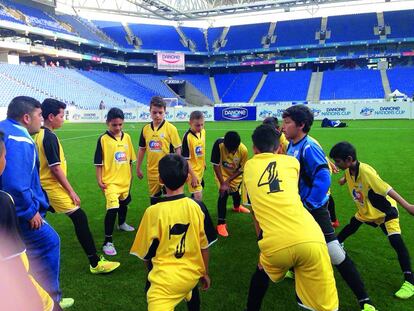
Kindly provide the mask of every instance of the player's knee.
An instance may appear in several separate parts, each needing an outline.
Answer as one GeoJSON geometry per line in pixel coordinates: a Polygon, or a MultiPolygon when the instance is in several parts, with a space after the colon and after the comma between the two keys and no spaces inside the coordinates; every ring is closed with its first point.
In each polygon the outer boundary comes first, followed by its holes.
{"type": "Polygon", "coordinates": [[[327,245],[330,258],[333,265],[338,265],[342,263],[346,258],[346,254],[344,250],[341,246],[338,240],[336,240],[329,242],[327,245]]]}

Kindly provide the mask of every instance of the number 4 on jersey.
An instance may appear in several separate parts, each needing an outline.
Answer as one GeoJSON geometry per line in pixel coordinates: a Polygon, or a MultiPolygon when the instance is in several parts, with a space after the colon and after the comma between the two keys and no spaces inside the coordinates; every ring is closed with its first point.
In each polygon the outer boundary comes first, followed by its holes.
{"type": "Polygon", "coordinates": [[[276,169],[276,162],[274,161],[275,162],[270,162],[262,174],[260,178],[258,183],[258,187],[269,185],[269,191],[266,193],[274,193],[284,191],[280,189],[280,184],[281,180],[278,179],[278,173],[276,169]]]}

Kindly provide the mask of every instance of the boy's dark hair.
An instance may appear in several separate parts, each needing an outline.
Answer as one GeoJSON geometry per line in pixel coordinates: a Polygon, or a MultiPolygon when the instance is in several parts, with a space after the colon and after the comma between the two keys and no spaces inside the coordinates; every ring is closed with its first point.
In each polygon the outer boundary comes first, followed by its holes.
{"type": "Polygon", "coordinates": [[[66,104],[58,100],[50,98],[46,98],[42,103],[41,107],[42,111],[42,115],[45,121],[47,119],[50,114],[52,114],[55,116],[59,114],[60,113],[60,109],[66,109],[66,104]]]}
{"type": "Polygon", "coordinates": [[[166,109],[166,103],[162,97],[158,96],[154,96],[151,98],[150,105],[150,110],[152,106],[158,107],[160,108],[164,108],[165,111],[166,109]]]}
{"type": "Polygon", "coordinates": [[[4,151],[5,146],[4,141],[4,134],[1,130],[0,132],[0,156],[2,156],[4,151]]]}
{"type": "Polygon", "coordinates": [[[279,130],[280,127],[279,126],[278,118],[274,117],[267,117],[263,120],[263,124],[269,125],[273,126],[276,130],[279,130]]]}
{"type": "Polygon", "coordinates": [[[204,114],[200,111],[196,110],[196,111],[191,112],[190,117],[190,121],[195,120],[204,119],[204,114]]]}
{"type": "Polygon", "coordinates": [[[332,147],[329,154],[330,158],[334,159],[338,159],[345,160],[349,157],[350,157],[355,161],[357,160],[357,156],[355,147],[350,143],[346,141],[344,141],[336,144],[332,147]]]}
{"type": "Polygon", "coordinates": [[[229,152],[233,152],[233,151],[237,150],[241,142],[241,139],[238,133],[234,131],[229,131],[225,134],[224,139],[224,145],[229,152]]]}
{"type": "Polygon", "coordinates": [[[183,157],[177,154],[168,154],[162,158],[159,162],[158,168],[161,180],[167,188],[171,190],[175,190],[182,186],[186,182],[188,175],[188,165],[187,160],[183,157]]]}
{"type": "Polygon", "coordinates": [[[25,96],[19,96],[12,99],[12,100],[8,106],[7,114],[7,118],[13,120],[18,121],[26,114],[30,114],[37,108],[41,108],[41,106],[40,102],[35,99],[31,97],[25,96]]]}
{"type": "Polygon", "coordinates": [[[254,131],[252,135],[252,140],[255,147],[261,152],[269,152],[273,153],[279,146],[280,133],[271,125],[266,124],[262,124],[257,127],[254,131]]]}
{"type": "Polygon", "coordinates": [[[110,122],[111,120],[119,118],[123,120],[124,120],[124,114],[122,110],[118,108],[114,107],[110,109],[107,114],[106,122],[110,122]]]}
{"type": "Polygon", "coordinates": [[[306,106],[301,104],[299,105],[295,105],[290,107],[283,112],[282,117],[284,118],[289,117],[294,121],[297,126],[304,125],[303,130],[304,133],[308,133],[310,130],[314,120],[314,117],[313,112],[306,106]]]}

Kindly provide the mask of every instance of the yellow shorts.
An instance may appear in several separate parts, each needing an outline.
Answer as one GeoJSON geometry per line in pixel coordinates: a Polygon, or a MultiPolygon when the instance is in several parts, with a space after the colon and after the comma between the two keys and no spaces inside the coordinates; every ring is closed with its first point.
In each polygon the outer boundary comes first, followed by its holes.
{"type": "Polygon", "coordinates": [[[203,174],[196,174],[197,178],[199,182],[197,186],[196,187],[192,187],[191,182],[191,175],[188,176],[187,183],[188,189],[191,194],[198,192],[202,192],[203,190],[204,183],[203,178],[203,174]]]}
{"type": "MultiPolygon", "coordinates": [[[[239,178],[235,178],[237,179],[232,180],[229,186],[230,186],[229,193],[231,193],[240,192],[240,188],[242,180],[242,179],[238,177],[239,178]]],[[[215,181],[218,188],[220,188],[220,183],[218,179],[216,178],[215,177],[215,181]]],[[[223,176],[224,180],[228,178],[228,177],[223,176]]]]}
{"type": "Polygon", "coordinates": [[[127,198],[129,194],[129,188],[127,189],[121,189],[115,186],[107,185],[107,187],[105,190],[106,205],[106,209],[112,209],[119,208],[119,201],[124,201],[122,200],[128,199],[127,198]]]}
{"type": "Polygon", "coordinates": [[[338,310],[338,296],[332,266],[327,247],[325,243],[310,242],[308,243],[303,243],[282,249],[269,256],[260,255],[260,263],[272,281],[276,282],[282,280],[289,269],[293,267],[295,274],[295,285],[296,293],[305,309],[323,311],[333,311],[338,310]]]}
{"type": "Polygon", "coordinates": [[[157,285],[151,283],[151,285],[147,293],[148,311],[173,311],[178,304],[184,299],[187,301],[191,300],[193,288],[198,284],[198,279],[194,284],[190,284],[188,287],[181,292],[172,292],[171,290],[161,286],[157,285]]]}
{"type": "Polygon", "coordinates": [[[366,220],[363,216],[357,213],[356,215],[355,213],[355,218],[359,221],[375,227],[383,225],[385,229],[388,236],[395,234],[401,234],[401,230],[398,217],[385,222],[385,219],[383,218],[378,219],[374,221],[370,220],[366,220]]]}
{"type": "Polygon", "coordinates": [[[62,188],[55,188],[51,189],[45,189],[46,192],[51,206],[55,211],[57,213],[70,213],[76,211],[80,207],[75,205],[67,192],[62,188]]]}
{"type": "Polygon", "coordinates": [[[162,185],[161,185],[159,180],[159,176],[157,174],[156,178],[152,177],[148,177],[148,187],[149,193],[151,197],[159,196],[162,190],[162,185]]]}

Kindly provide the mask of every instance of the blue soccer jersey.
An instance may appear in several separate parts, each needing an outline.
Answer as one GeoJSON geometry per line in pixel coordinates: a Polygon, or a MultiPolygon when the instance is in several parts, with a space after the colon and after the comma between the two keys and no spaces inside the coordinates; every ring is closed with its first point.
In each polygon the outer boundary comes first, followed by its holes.
{"type": "Polygon", "coordinates": [[[318,208],[324,205],[328,201],[329,197],[328,191],[330,187],[330,174],[326,157],[322,148],[312,139],[307,134],[304,138],[295,144],[290,141],[287,151],[287,155],[293,156],[299,160],[300,164],[299,194],[304,205],[310,209],[318,208]]]}

